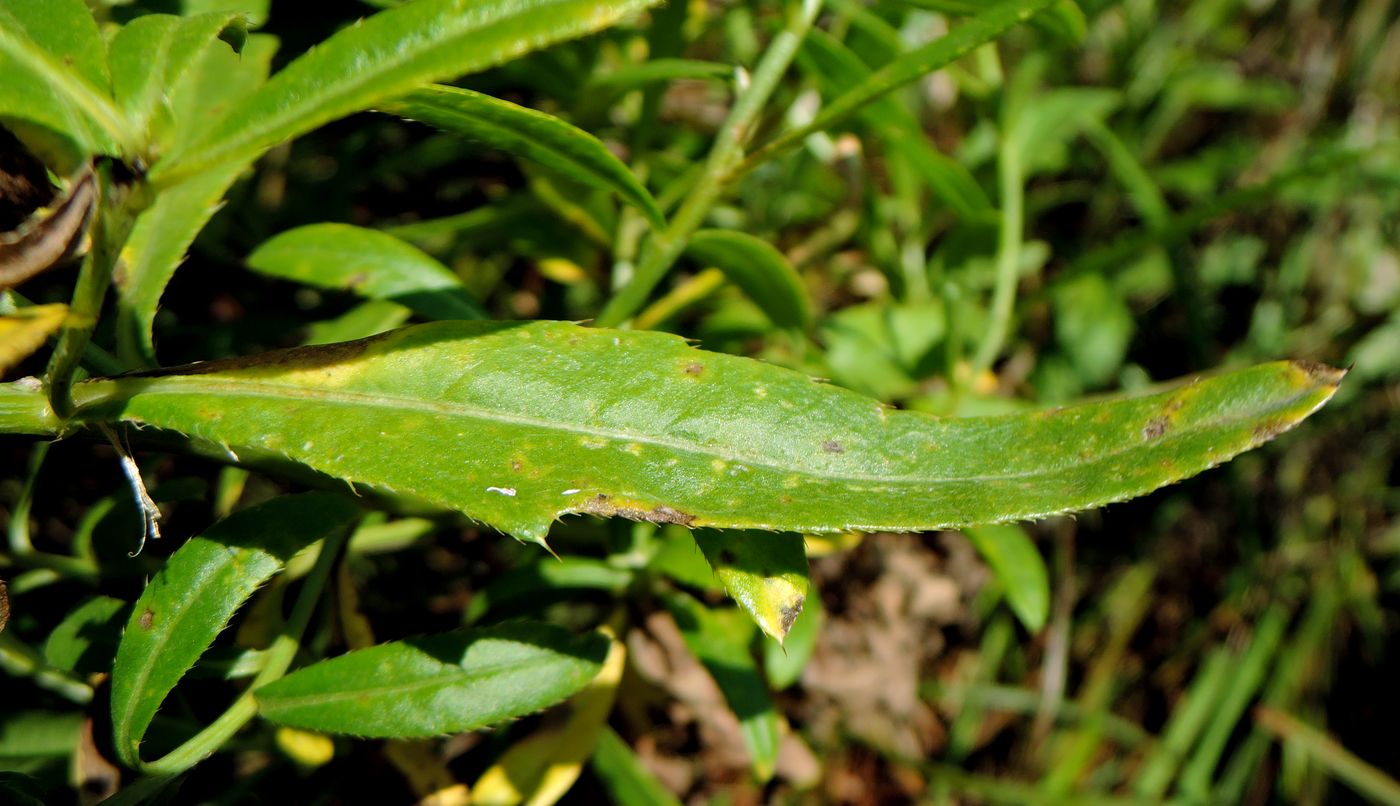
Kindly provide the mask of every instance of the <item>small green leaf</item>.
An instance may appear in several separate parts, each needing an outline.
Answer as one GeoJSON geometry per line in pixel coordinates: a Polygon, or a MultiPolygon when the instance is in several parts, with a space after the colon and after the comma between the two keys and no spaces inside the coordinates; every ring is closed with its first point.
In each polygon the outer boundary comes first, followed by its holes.
{"type": "Polygon", "coordinates": [[[774,773],[781,733],[781,725],[764,680],[747,648],[754,629],[739,611],[732,609],[717,611],[709,609],[688,595],[681,593],[672,593],[665,596],[665,604],[675,619],[687,646],[708,670],[740,722],[741,730],[756,776],[764,782],[774,773]]]}
{"type": "Polygon", "coordinates": [[[725,230],[702,230],[693,234],[686,248],[686,254],[695,261],[718,268],[753,300],[776,325],[785,328],[804,329],[810,325],[812,316],[810,303],[800,276],[782,253],[769,243],[747,233],[725,230]]]}
{"type": "Polygon", "coordinates": [[[490,68],[547,45],[603,29],[625,16],[654,4],[656,0],[421,0],[378,13],[358,24],[344,28],[278,72],[262,89],[237,106],[197,144],[179,148],[153,168],[151,180],[167,185],[221,163],[251,161],[268,148],[346,115],[378,104],[429,82],[490,68]]]}
{"type": "Polygon", "coordinates": [[[230,12],[214,12],[185,18],[164,14],[152,14],[139,17],[122,27],[111,40],[109,52],[113,94],[136,132],[148,143],[157,136],[154,127],[168,128],[172,123],[167,100],[176,95],[183,83],[197,78],[196,63],[210,47],[228,47],[223,44],[215,44],[227,29],[242,29],[241,16],[230,12]]]}
{"type": "Polygon", "coordinates": [[[577,636],[557,626],[529,623],[514,623],[480,630],[463,630],[383,644],[313,664],[256,690],[260,714],[270,721],[303,729],[375,737],[423,737],[474,730],[537,711],[565,699],[589,683],[599,671],[611,642],[599,633],[577,636]]]}
{"type": "Polygon", "coordinates": [[[486,315],[455,274],[440,262],[413,246],[383,232],[337,223],[307,225],[284,232],[264,243],[247,258],[247,265],[260,273],[322,288],[349,291],[370,299],[394,301],[429,319],[484,319],[486,315]]]}
{"type": "Polygon", "coordinates": [[[430,86],[379,106],[381,111],[424,123],[483,143],[491,147],[535,162],[583,184],[616,194],[640,210],[656,228],[665,227],[665,219],[657,203],[629,169],[594,136],[556,117],[469,90],[445,86],[430,86]]]}
{"type": "Polygon", "coordinates": [[[630,747],[610,727],[604,726],[591,759],[591,768],[603,785],[612,801],[620,806],[680,806],[680,801],[654,777],[636,756],[630,747]]]}
{"type": "Polygon", "coordinates": [[[729,595],[752,617],[759,628],[781,644],[802,611],[810,588],[807,560],[802,536],[790,533],[767,534],[754,532],[701,530],[695,533],[696,541],[729,595]]]}
{"type": "Polygon", "coordinates": [[[360,512],[356,506],[341,497],[320,492],[279,498],[238,513],[218,523],[177,550],[147,586],[136,603],[118,649],[112,677],[111,702],[115,746],[124,763],[139,767],[139,743],[162,701],[226,626],[235,611],[300,549],[341,529],[348,528],[360,512]]]}
{"type": "Polygon", "coordinates": [[[44,656],[50,665],[66,671],[87,674],[109,671],[130,606],[127,602],[107,596],[94,596],[73,608],[50,634],[45,643],[44,656]]]}
{"type": "Polygon", "coordinates": [[[1034,543],[1022,528],[1013,524],[993,524],[963,530],[967,536],[999,581],[1010,607],[1029,632],[1038,633],[1047,622],[1050,598],[1048,574],[1044,561],[1034,543]]]}
{"type": "Polygon", "coordinates": [[[14,117],[36,123],[72,140],[89,154],[116,154],[134,142],[130,125],[111,98],[105,45],[93,17],[82,0],[10,0],[0,5],[0,82],[0,117],[14,117]]]}
{"type": "MultiPolygon", "coordinates": [[[[521,538],[540,541],[559,515],[580,513],[685,525],[813,533],[924,530],[1038,517],[1125,500],[1210,468],[1290,428],[1332,397],[1343,373],[1320,365],[1280,362],[1204,378],[1158,394],[1001,417],[942,419],[912,411],[893,411],[871,399],[755,360],[701,351],[670,334],[585,328],[554,322],[440,322],[406,328],[369,339],[75,384],[78,421],[123,422],[180,432],[213,453],[297,461],[333,477],[415,497],[459,511],[521,538]]],[[[32,387],[0,384],[0,432],[47,433],[55,427],[32,387]]]]}

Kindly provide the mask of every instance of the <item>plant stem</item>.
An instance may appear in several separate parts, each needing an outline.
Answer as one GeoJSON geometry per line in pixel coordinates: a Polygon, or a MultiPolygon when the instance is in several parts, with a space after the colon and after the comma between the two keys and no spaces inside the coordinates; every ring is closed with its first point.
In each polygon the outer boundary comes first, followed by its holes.
{"type": "Polygon", "coordinates": [[[1320,764],[1333,776],[1357,792],[1376,802],[1393,806],[1400,803],[1400,782],[1356,756],[1328,735],[1284,712],[1265,706],[1255,708],[1254,716],[1256,724],[1283,741],[1295,743],[1320,764]]]}
{"type": "Polygon", "coordinates": [[[1019,273],[1024,223],[1024,199],[1023,170],[1020,149],[1015,136],[1013,120],[1007,119],[998,153],[998,174],[1002,207],[996,261],[996,277],[990,319],[972,363],[972,370],[969,377],[974,379],[991,366],[1004,345],[1008,333],[1019,273]]]}
{"type": "Polygon", "coordinates": [[[97,203],[91,230],[91,247],[82,262],[69,310],[69,323],[61,330],[46,372],[49,403],[54,413],[61,417],[69,417],[73,408],[71,393],[73,378],[98,320],[120,253],[134,225],[137,211],[134,202],[140,188],[113,185],[110,164],[99,164],[95,170],[98,184],[97,203]]]}
{"type": "Polygon", "coordinates": [[[327,537],[322,544],[314,566],[304,582],[292,612],[283,630],[264,654],[263,667],[248,688],[230,707],[205,729],[162,758],[141,765],[142,772],[149,775],[166,776],[183,772],[214,753],[256,715],[257,707],[254,696],[257,689],[283,676],[292,663],[301,644],[301,637],[308,625],[333,568],[350,533],[349,529],[342,529],[327,537]]]}
{"type": "Polygon", "coordinates": [[[821,8],[822,0],[801,0],[800,7],[773,41],[755,68],[749,87],[740,93],[712,148],[703,173],[664,231],[650,239],[632,279],[614,295],[597,318],[597,325],[606,327],[617,326],[632,316],[682,253],[691,234],[696,230],[731,180],[731,173],[743,159],[743,148],[753,133],[757,120],[821,8]]]}

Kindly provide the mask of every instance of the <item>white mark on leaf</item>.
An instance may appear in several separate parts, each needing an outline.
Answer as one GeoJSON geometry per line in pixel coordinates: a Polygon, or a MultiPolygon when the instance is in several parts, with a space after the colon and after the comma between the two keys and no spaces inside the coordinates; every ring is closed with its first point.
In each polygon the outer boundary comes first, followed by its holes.
{"type": "Polygon", "coordinates": [[[493,492],[510,497],[514,497],[516,494],[516,489],[508,487],[498,487],[492,486],[486,488],[486,492],[493,492]]]}

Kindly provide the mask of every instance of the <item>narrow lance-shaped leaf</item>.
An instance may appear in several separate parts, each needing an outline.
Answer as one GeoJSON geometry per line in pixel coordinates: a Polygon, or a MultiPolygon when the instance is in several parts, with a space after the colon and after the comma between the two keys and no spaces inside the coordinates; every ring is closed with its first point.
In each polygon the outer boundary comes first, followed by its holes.
{"type": "Polygon", "coordinates": [[[139,743],[163,700],[221,632],[239,607],[300,549],[340,529],[348,528],[360,510],[347,499],[324,492],[279,498],[231,516],[179,548],[147,586],[135,605],[118,649],[112,675],[111,708],[115,747],[125,764],[139,766],[139,743]]]}
{"type": "MultiPolygon", "coordinates": [[[[1212,467],[1287,430],[1331,397],[1343,373],[1320,365],[1280,362],[1200,379],[1160,394],[1005,417],[949,419],[890,409],[871,399],[762,362],[700,351],[672,334],[587,329],[563,323],[439,322],[407,328],[369,339],[77,384],[78,420],[121,421],[180,432],[208,448],[251,458],[287,458],[340,478],[448,506],[524,539],[541,540],[558,515],[584,513],[688,525],[817,533],[850,530],[923,530],[1037,517],[1124,500],[1212,467]]],[[[42,432],[53,427],[20,387],[0,388],[0,430],[42,432]]]]}
{"type": "MultiPolygon", "coordinates": [[[[233,162],[203,173],[163,190],[139,217],[124,250],[122,267],[115,279],[120,298],[117,325],[118,348],[122,360],[131,366],[156,365],[152,326],[164,290],[202,228],[216,212],[226,192],[247,167],[246,162],[233,162]]],[[[277,43],[273,37],[250,36],[240,56],[218,43],[212,43],[189,71],[170,100],[176,117],[169,137],[176,142],[204,130],[225,108],[254,91],[266,79],[277,43]]]]}
{"type": "Polygon", "coordinates": [[[1048,573],[1043,560],[1034,543],[1022,528],[1013,524],[991,524],[964,530],[965,534],[990,567],[1000,583],[1008,604],[1017,617],[1030,632],[1038,632],[1047,622],[1050,598],[1048,573]]]}
{"type": "Polygon", "coordinates": [[[664,217],[656,202],[631,171],[594,136],[554,116],[461,88],[432,85],[380,106],[381,111],[418,121],[483,143],[491,147],[538,163],[584,184],[617,194],[642,212],[654,226],[665,227],[664,217]]]}
{"type": "Polygon", "coordinates": [[[481,319],[487,316],[455,274],[440,262],[408,243],[385,233],[345,224],[327,223],[304,226],[284,232],[264,243],[247,258],[247,265],[260,273],[322,288],[350,291],[370,299],[391,300],[429,319],[481,319]]]}
{"type": "Polygon", "coordinates": [[[473,730],[540,710],[577,692],[596,676],[612,642],[599,632],[578,637],[561,628],[543,624],[515,623],[481,630],[462,630],[382,644],[309,665],[255,691],[260,715],[273,722],[311,730],[377,737],[424,737],[473,730]]]}
{"type": "Polygon", "coordinates": [[[788,533],[770,535],[739,531],[700,530],[694,535],[697,543],[727,592],[767,635],[782,643],[802,610],[809,591],[808,566],[802,536],[788,533]]]}
{"type": "Polygon", "coordinates": [[[685,252],[692,259],[717,268],[755,302],[776,325],[787,328],[805,329],[811,322],[811,307],[800,276],[782,253],[769,243],[746,233],[724,230],[701,230],[692,235],[685,252]]]}
{"type": "Polygon", "coordinates": [[[221,122],[194,145],[178,149],[152,169],[151,181],[164,185],[219,163],[252,159],[270,147],[343,116],[369,107],[433,81],[489,68],[545,46],[605,28],[621,18],[654,4],[654,0],[422,0],[389,9],[340,31],[281,70],[261,90],[228,112],[221,122]]]}
{"type": "Polygon", "coordinates": [[[926,45],[902,55],[873,73],[865,80],[831,102],[807,125],[784,133],[752,154],[745,162],[741,170],[749,169],[802,142],[811,134],[836,126],[871,103],[915,79],[948,65],[1048,7],[1057,0],[1006,0],[955,27],[946,35],[926,45]]]}

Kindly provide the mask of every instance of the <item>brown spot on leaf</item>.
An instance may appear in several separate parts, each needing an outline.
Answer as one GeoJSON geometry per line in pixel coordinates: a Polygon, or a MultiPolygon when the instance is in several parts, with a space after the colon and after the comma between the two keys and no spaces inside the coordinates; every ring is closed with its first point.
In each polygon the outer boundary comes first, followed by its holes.
{"type": "Polygon", "coordinates": [[[0,579],[0,631],[3,631],[9,617],[9,602],[6,584],[0,579]]]}
{"type": "Polygon", "coordinates": [[[1155,440],[1161,437],[1168,431],[1170,424],[1169,418],[1164,416],[1160,416],[1152,419],[1145,425],[1142,431],[1143,438],[1146,440],[1155,440]]]}
{"type": "Polygon", "coordinates": [[[785,605],[780,608],[780,624],[782,633],[785,637],[802,611],[805,603],[805,597],[799,596],[789,605],[785,605]]]}
{"type": "Polygon", "coordinates": [[[822,443],[821,447],[824,452],[834,454],[840,454],[844,453],[844,447],[839,441],[833,440],[827,440],[822,443]]]}
{"type": "Polygon", "coordinates": [[[693,377],[698,377],[704,372],[704,366],[698,362],[692,361],[685,366],[683,371],[687,375],[693,377]]]}
{"type": "Polygon", "coordinates": [[[513,471],[519,472],[523,467],[523,462],[519,459],[511,459],[510,466],[513,471]]]}
{"type": "Polygon", "coordinates": [[[153,624],[154,614],[152,610],[146,609],[141,615],[138,621],[138,626],[143,630],[150,630],[153,624]]]}
{"type": "Polygon", "coordinates": [[[649,509],[639,507],[616,504],[605,494],[600,493],[584,502],[579,511],[603,517],[616,516],[638,521],[645,521],[660,524],[676,524],[689,526],[696,520],[695,516],[665,505],[659,505],[649,509]]]}
{"type": "Polygon", "coordinates": [[[1278,419],[1267,421],[1258,425],[1253,428],[1252,433],[1253,438],[1258,442],[1265,442],[1270,440],[1287,430],[1293,425],[1288,420],[1278,419]]]}
{"type": "Polygon", "coordinates": [[[353,275],[347,279],[347,289],[354,290],[368,282],[370,278],[368,274],[364,272],[360,272],[353,275]]]}
{"type": "Polygon", "coordinates": [[[1333,386],[1338,385],[1348,372],[1346,370],[1338,369],[1322,363],[1303,360],[1295,360],[1290,363],[1297,369],[1303,373],[1312,381],[1319,384],[1333,386]]]}

